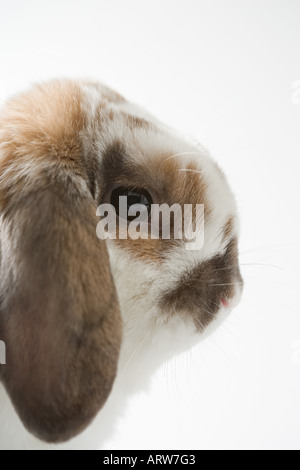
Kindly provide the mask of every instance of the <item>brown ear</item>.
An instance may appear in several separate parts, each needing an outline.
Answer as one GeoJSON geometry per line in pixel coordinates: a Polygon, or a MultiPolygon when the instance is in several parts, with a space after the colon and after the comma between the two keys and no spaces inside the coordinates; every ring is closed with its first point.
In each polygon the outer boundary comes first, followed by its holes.
{"type": "Polygon", "coordinates": [[[87,426],[104,404],[111,390],[116,373],[121,337],[121,321],[117,297],[110,269],[108,254],[105,242],[96,238],[96,206],[88,189],[80,153],[78,122],[68,115],[79,103],[78,89],[68,94],[66,86],[57,84],[49,93],[49,88],[14,102],[4,121],[0,122],[0,166],[1,234],[0,301],[0,339],[6,343],[6,365],[0,365],[0,377],[20,417],[27,429],[41,439],[51,442],[64,441],[76,435],[87,426]],[[47,119],[43,122],[43,99],[51,107],[57,96],[61,104],[55,123],[56,129],[49,127],[49,109],[44,108],[47,119]],[[34,111],[39,117],[39,128],[28,104],[39,103],[34,111]],[[47,128],[47,137],[42,133],[43,125],[47,128]],[[31,129],[36,139],[28,138],[31,129]],[[65,142],[63,147],[60,142],[60,137],[65,142]]]}

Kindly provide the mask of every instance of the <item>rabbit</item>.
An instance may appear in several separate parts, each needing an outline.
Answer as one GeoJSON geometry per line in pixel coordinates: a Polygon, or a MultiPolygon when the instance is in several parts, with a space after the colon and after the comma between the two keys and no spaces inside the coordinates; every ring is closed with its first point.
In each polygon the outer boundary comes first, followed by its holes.
{"type": "Polygon", "coordinates": [[[112,434],[131,394],[148,383],[152,374],[163,362],[197,344],[204,334],[210,334],[239,302],[243,287],[238,258],[239,222],[235,199],[223,172],[205,149],[162,123],[147,112],[104,85],[87,81],[56,80],[33,87],[8,101],[0,113],[0,228],[1,250],[0,281],[0,340],[6,344],[6,364],[0,365],[0,449],[100,448],[112,434]],[[203,221],[204,239],[192,250],[185,239],[162,239],[99,238],[95,233],[100,219],[96,209],[105,202],[115,207],[119,195],[128,196],[127,201],[149,207],[153,204],[204,205],[203,221]]]}

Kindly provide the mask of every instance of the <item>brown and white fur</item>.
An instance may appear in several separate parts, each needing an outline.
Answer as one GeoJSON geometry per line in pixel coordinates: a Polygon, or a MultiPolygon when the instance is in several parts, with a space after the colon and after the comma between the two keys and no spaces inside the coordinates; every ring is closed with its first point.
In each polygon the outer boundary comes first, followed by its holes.
{"type": "Polygon", "coordinates": [[[107,87],[91,82],[52,81],[10,100],[0,114],[0,197],[1,231],[0,302],[0,340],[6,341],[7,365],[0,365],[0,448],[46,448],[50,445],[42,442],[61,443],[68,448],[100,447],[111,432],[115,420],[124,408],[126,399],[163,361],[195,344],[204,332],[224,316],[224,299],[232,308],[239,300],[242,284],[238,262],[238,222],[235,200],[223,173],[205,150],[181,137],[141,109],[107,87]],[[99,240],[96,236],[96,208],[115,184],[146,189],[156,194],[159,203],[205,204],[205,242],[201,250],[189,251],[182,240],[99,240]]]}

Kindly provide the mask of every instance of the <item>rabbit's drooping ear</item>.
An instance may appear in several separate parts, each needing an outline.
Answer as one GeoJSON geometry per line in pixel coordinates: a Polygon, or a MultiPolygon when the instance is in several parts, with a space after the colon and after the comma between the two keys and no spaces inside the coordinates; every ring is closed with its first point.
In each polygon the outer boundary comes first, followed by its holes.
{"type": "Polygon", "coordinates": [[[83,122],[80,109],[80,93],[76,86],[69,83],[53,83],[14,100],[9,104],[0,122],[0,199],[1,221],[0,314],[0,339],[6,343],[6,365],[0,365],[0,377],[25,427],[39,438],[51,442],[64,441],[74,436],[85,428],[101,408],[110,393],[116,372],[121,339],[122,326],[117,297],[111,273],[106,243],[96,237],[96,207],[88,188],[86,172],[82,159],[79,136],[83,122]]]}

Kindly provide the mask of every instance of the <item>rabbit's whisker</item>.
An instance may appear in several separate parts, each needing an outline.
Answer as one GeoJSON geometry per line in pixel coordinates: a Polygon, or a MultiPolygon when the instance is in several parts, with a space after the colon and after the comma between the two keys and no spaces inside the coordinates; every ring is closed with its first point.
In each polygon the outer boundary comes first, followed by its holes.
{"type": "Polygon", "coordinates": [[[243,285],[243,282],[235,282],[231,283],[227,283],[213,284],[209,284],[210,287],[217,286],[223,286],[238,285],[243,285]]]}
{"type": "Polygon", "coordinates": [[[186,151],[188,152],[183,152],[175,154],[172,155],[165,160],[165,161],[169,161],[168,160],[182,156],[186,156],[193,155],[204,156],[200,153],[202,152],[192,152],[186,151]]]}

